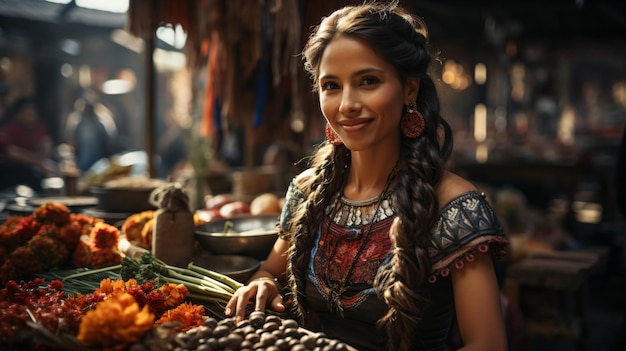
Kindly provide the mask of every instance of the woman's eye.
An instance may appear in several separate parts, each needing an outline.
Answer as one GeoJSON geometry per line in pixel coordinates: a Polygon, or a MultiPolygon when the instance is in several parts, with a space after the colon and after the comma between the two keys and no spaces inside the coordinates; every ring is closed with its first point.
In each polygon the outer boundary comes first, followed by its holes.
{"type": "Polygon", "coordinates": [[[336,83],[332,82],[326,82],[321,85],[322,90],[330,90],[337,89],[338,87],[338,85],[336,83]]]}
{"type": "Polygon", "coordinates": [[[375,77],[367,77],[363,79],[362,82],[363,85],[369,85],[378,83],[380,81],[375,77]]]}

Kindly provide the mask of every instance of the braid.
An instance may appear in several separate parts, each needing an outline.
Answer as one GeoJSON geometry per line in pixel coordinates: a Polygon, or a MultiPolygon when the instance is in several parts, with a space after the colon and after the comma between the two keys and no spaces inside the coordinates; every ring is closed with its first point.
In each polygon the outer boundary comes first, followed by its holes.
{"type": "Polygon", "coordinates": [[[299,187],[305,193],[305,200],[299,205],[294,214],[291,227],[295,228],[288,254],[288,282],[293,301],[293,311],[304,323],[305,316],[306,302],[303,297],[306,284],[306,269],[309,263],[310,255],[314,242],[314,238],[323,220],[324,210],[329,204],[335,193],[339,192],[342,185],[346,168],[337,169],[336,165],[349,165],[349,153],[344,146],[333,147],[329,143],[318,149],[311,162],[311,168],[315,170],[314,175],[304,180],[299,187]]]}
{"type": "Polygon", "coordinates": [[[395,192],[393,201],[397,212],[397,217],[391,227],[389,235],[394,245],[392,256],[388,269],[381,269],[374,282],[380,297],[384,299],[389,307],[388,313],[378,321],[378,327],[386,330],[390,350],[409,350],[412,344],[414,334],[421,320],[421,314],[427,302],[422,290],[431,270],[431,266],[427,249],[430,241],[431,231],[438,217],[439,207],[436,188],[443,176],[451,146],[450,128],[437,112],[439,108],[437,99],[433,97],[434,87],[430,78],[424,78],[418,98],[418,106],[426,121],[426,129],[423,136],[416,139],[402,138],[401,157],[403,164],[399,173],[397,187],[406,190],[395,192]],[[443,129],[443,143],[438,132],[443,129]]]}

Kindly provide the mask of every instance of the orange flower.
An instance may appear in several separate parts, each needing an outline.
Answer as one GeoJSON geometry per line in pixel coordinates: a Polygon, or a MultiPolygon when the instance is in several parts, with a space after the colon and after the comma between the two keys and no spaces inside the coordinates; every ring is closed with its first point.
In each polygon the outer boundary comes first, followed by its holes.
{"type": "Polygon", "coordinates": [[[204,324],[203,319],[205,315],[203,306],[191,304],[187,302],[188,303],[183,303],[176,307],[163,313],[160,319],[155,322],[156,325],[160,325],[172,321],[178,321],[183,324],[182,331],[185,331],[204,324]]]}
{"type": "Polygon", "coordinates": [[[70,222],[81,227],[81,235],[86,235],[88,236],[91,230],[96,223],[100,222],[104,222],[104,220],[100,218],[93,217],[81,214],[70,213],[70,222]]]}
{"type": "Polygon", "coordinates": [[[114,226],[104,222],[97,222],[91,230],[89,237],[94,246],[100,249],[109,249],[116,248],[118,244],[119,240],[120,233],[118,228],[114,226]]]}
{"type": "Polygon", "coordinates": [[[139,341],[143,336],[153,325],[155,316],[149,312],[147,305],[140,309],[134,298],[129,293],[116,293],[109,298],[97,304],[94,310],[88,311],[82,318],[77,338],[83,345],[91,347],[101,347],[106,351],[122,350],[130,344],[139,341]]]}
{"type": "Polygon", "coordinates": [[[165,302],[167,306],[172,307],[176,306],[182,303],[187,296],[189,295],[189,291],[185,285],[181,284],[167,283],[161,286],[160,290],[165,296],[167,300],[165,302]]]}
{"type": "Polygon", "coordinates": [[[106,278],[101,280],[99,288],[95,290],[95,293],[102,293],[108,295],[112,295],[118,293],[126,292],[126,285],[124,281],[120,279],[116,280],[111,280],[110,278],[106,278]]]}
{"type": "Polygon", "coordinates": [[[125,282],[125,286],[127,290],[133,288],[138,288],[139,286],[138,282],[133,278],[130,278],[125,282]]]}

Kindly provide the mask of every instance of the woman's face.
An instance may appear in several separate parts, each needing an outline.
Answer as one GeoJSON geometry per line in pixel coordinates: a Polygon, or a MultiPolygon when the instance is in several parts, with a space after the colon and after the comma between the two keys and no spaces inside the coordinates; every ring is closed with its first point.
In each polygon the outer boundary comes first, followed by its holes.
{"type": "Polygon", "coordinates": [[[16,120],[24,126],[30,128],[35,127],[38,122],[38,113],[36,107],[32,104],[26,104],[17,112],[16,116],[16,120]]]}
{"type": "Polygon", "coordinates": [[[394,67],[377,54],[361,39],[340,35],[332,39],[324,51],[319,66],[318,86],[320,106],[323,114],[349,150],[360,151],[375,148],[398,147],[400,137],[399,126],[403,108],[417,93],[415,84],[402,84],[394,67]]]}

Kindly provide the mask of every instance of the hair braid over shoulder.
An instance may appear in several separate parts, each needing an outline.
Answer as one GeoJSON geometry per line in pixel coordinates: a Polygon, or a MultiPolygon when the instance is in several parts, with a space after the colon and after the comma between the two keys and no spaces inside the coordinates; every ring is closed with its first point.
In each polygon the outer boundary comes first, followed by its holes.
{"type": "Polygon", "coordinates": [[[305,200],[297,207],[292,218],[290,227],[295,228],[288,254],[288,264],[289,288],[294,304],[294,312],[303,321],[306,316],[304,312],[307,302],[303,299],[306,283],[306,270],[314,242],[314,238],[319,228],[319,224],[323,222],[324,209],[328,206],[334,195],[340,191],[344,180],[344,173],[347,169],[342,165],[349,165],[349,153],[345,146],[334,147],[330,144],[322,144],[311,160],[311,167],[314,171],[312,176],[300,179],[298,185],[305,195],[305,200]]]}

